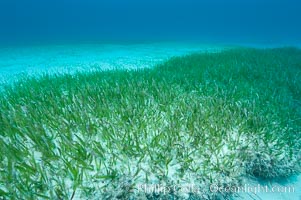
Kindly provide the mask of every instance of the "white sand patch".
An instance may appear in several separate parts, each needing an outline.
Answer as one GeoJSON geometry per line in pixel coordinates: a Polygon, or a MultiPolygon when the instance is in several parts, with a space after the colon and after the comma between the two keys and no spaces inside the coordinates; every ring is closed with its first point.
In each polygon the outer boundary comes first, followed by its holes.
{"type": "Polygon", "coordinates": [[[26,47],[4,48],[0,48],[0,85],[17,79],[22,75],[40,75],[46,73],[74,73],[80,71],[108,70],[113,69],[135,69],[151,67],[160,62],[173,56],[177,56],[195,52],[214,52],[219,51],[226,47],[218,46],[186,43],[147,43],[143,44],[131,44],[121,45],[115,44],[63,45],[57,45],[26,47]]]}

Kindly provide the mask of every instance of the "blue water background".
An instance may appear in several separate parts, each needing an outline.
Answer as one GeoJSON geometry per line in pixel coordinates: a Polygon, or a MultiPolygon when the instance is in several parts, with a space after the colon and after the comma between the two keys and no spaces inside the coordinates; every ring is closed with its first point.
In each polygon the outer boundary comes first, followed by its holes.
{"type": "Polygon", "coordinates": [[[116,41],[127,42],[131,41],[188,40],[196,40],[211,43],[233,43],[297,45],[301,44],[301,0],[189,0],[0,0],[0,45],[30,43],[78,42],[109,41],[116,41]]]}

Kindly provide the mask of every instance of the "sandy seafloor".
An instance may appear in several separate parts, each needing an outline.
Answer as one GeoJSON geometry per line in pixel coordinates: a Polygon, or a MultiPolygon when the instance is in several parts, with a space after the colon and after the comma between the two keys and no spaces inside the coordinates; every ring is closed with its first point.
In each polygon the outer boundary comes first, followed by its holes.
{"type": "Polygon", "coordinates": [[[10,48],[11,47],[0,48],[0,84],[18,79],[22,73],[22,75],[40,75],[44,73],[72,73],[80,71],[109,70],[112,69],[136,69],[150,67],[171,57],[176,56],[202,51],[220,51],[221,46],[208,45],[204,45],[192,43],[187,44],[183,43],[144,43],[142,44],[104,44],[52,45],[26,46],[10,48]]]}
{"type": "MultiPolygon", "coordinates": [[[[46,73],[55,74],[73,73],[83,71],[105,70],[118,69],[135,69],[152,67],[157,64],[171,57],[183,55],[195,52],[218,52],[224,49],[232,48],[238,45],[207,45],[196,43],[182,43],[162,42],[160,43],[121,44],[100,44],[56,45],[9,47],[0,47],[0,92],[3,85],[11,83],[21,77],[26,76],[38,76],[46,73]]],[[[249,192],[241,192],[239,197],[233,199],[278,200],[301,200],[301,175],[299,176],[294,176],[286,180],[276,182],[272,182],[251,180],[246,180],[246,186],[249,192]],[[272,187],[276,188],[291,190],[291,192],[272,192],[272,187]],[[268,187],[268,193],[262,189],[258,191],[258,186],[268,187]]],[[[259,45],[244,45],[242,46],[263,47],[274,47],[278,45],[269,46],[259,45]]]]}

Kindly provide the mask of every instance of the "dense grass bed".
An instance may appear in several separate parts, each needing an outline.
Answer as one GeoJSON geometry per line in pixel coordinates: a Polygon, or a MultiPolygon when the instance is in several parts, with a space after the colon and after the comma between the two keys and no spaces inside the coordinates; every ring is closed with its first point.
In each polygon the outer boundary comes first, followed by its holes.
{"type": "Polygon", "coordinates": [[[136,71],[115,71],[84,73],[73,75],[54,76],[46,75],[42,77],[25,79],[5,88],[5,92],[0,96],[0,199],[168,199],[178,198],[183,199],[223,199],[231,196],[230,192],[212,192],[210,186],[215,184],[221,187],[229,186],[234,187],[240,186],[244,177],[249,176],[271,179],[287,177],[300,171],[301,148],[301,50],[292,48],[262,50],[252,49],[238,49],[217,53],[195,54],[171,59],[155,68],[136,71]],[[160,184],[174,189],[167,192],[142,191],[141,184],[160,184]],[[198,192],[184,191],[181,187],[191,183],[198,192]]]}

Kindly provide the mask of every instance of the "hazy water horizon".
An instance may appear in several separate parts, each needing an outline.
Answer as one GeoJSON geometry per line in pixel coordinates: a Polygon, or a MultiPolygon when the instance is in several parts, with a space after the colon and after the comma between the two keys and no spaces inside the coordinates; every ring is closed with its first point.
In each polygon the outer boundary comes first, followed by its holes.
{"type": "Polygon", "coordinates": [[[217,43],[240,44],[246,43],[255,44],[272,44],[297,45],[301,44],[300,12],[301,2],[297,0],[289,0],[285,1],[277,0],[247,0],[243,1],[235,0],[224,1],[220,0],[177,0],[171,1],[147,0],[143,1],[133,0],[122,1],[112,0],[104,0],[100,1],[94,0],[47,0],[43,1],[35,0],[22,1],[8,0],[2,0],[0,4],[0,46],[7,45],[55,43],[102,42],[135,42],[158,41],[197,41],[207,43],[217,43]]]}

